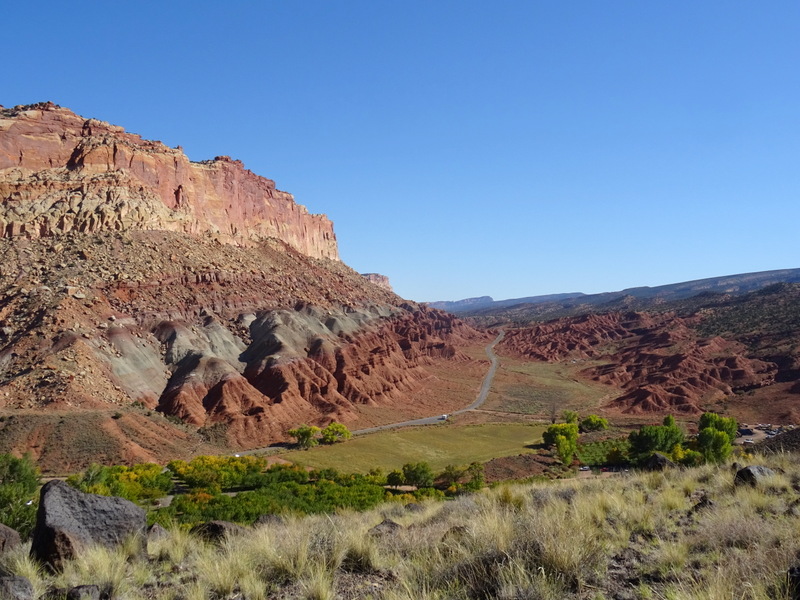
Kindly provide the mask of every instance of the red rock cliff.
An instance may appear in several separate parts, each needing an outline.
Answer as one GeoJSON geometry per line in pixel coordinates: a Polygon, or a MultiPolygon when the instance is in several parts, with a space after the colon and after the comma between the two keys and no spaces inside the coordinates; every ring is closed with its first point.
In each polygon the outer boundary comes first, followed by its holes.
{"type": "Polygon", "coordinates": [[[51,103],[33,105],[0,110],[0,236],[37,238],[70,231],[91,232],[103,230],[163,230],[197,234],[210,234],[222,242],[245,245],[270,237],[277,238],[311,257],[338,260],[338,251],[331,221],[323,215],[310,215],[305,207],[295,203],[291,195],[276,189],[274,182],[246,170],[241,162],[224,157],[198,163],[190,161],[180,149],[169,148],[160,142],[146,140],[107,123],[82,117],[51,103]]]}

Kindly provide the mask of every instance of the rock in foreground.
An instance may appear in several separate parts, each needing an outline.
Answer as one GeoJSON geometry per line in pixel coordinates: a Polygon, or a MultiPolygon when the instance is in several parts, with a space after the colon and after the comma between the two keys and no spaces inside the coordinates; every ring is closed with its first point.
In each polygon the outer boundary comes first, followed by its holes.
{"type": "Polygon", "coordinates": [[[97,544],[113,549],[132,537],[138,537],[142,552],[145,550],[146,524],[145,511],[126,499],[84,493],[74,489],[62,481],[53,480],[43,486],[32,540],[31,557],[40,561],[52,570],[60,570],[65,561],[75,557],[86,547],[97,544]]]}

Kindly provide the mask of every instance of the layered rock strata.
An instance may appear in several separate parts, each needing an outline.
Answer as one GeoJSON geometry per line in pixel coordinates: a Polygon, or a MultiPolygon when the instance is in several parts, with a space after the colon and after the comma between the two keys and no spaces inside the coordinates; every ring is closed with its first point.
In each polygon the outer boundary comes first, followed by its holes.
{"type": "MultiPolygon", "coordinates": [[[[178,440],[183,447],[193,444],[184,430],[169,434],[169,439],[153,439],[150,432],[166,435],[165,422],[147,422],[160,413],[179,420],[203,437],[194,446],[211,441],[231,450],[258,447],[287,439],[286,430],[304,422],[323,425],[334,419],[348,423],[356,417],[360,406],[405,407],[432,377],[426,367],[433,361],[467,360],[457,347],[482,335],[446,313],[407,303],[338,262],[314,259],[276,242],[254,247],[236,247],[177,233],[133,231],[120,233],[70,234],[49,238],[0,240],[0,411],[7,415],[108,411],[105,420],[83,419],[95,428],[92,442],[85,435],[74,442],[83,445],[104,439],[117,450],[94,449],[94,455],[113,461],[152,460],[161,456],[159,449],[178,440]]],[[[61,422],[25,429],[17,419],[0,423],[0,436],[17,450],[28,450],[56,465],[80,467],[53,439],[67,435],[61,422]]]]}
{"type": "Polygon", "coordinates": [[[372,283],[389,291],[393,291],[388,277],[384,275],[376,273],[366,273],[361,275],[372,283]]]}
{"type": "Polygon", "coordinates": [[[0,110],[0,236],[9,237],[22,236],[36,238],[71,232],[122,231],[134,229],[171,231],[209,235],[222,242],[243,245],[275,237],[310,257],[338,259],[338,250],[332,224],[324,215],[310,215],[305,207],[295,203],[291,194],[277,190],[274,182],[246,170],[241,162],[225,156],[202,162],[191,162],[181,150],[125,132],[123,128],[93,119],[86,119],[49,102],[0,110]]]}

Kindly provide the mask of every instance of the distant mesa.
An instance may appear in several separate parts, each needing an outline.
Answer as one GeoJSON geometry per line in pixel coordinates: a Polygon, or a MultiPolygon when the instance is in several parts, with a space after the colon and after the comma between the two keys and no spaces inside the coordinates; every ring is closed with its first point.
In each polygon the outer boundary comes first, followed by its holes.
{"type": "Polygon", "coordinates": [[[361,275],[372,283],[388,291],[392,292],[393,290],[391,286],[390,281],[388,277],[384,275],[376,273],[365,273],[361,275]]]}
{"type": "Polygon", "coordinates": [[[596,294],[570,293],[544,295],[494,301],[488,296],[455,301],[430,302],[429,306],[459,314],[486,317],[508,318],[513,321],[542,320],[575,314],[581,314],[603,309],[611,310],[644,309],[650,306],[689,298],[705,294],[725,294],[736,295],[760,289],[774,284],[800,282],[800,269],[783,269],[759,272],[729,275],[651,287],[646,286],[596,294]]]}
{"type": "Polygon", "coordinates": [[[451,312],[458,312],[477,309],[493,305],[495,302],[491,296],[482,296],[480,297],[469,298],[456,301],[437,301],[427,303],[430,307],[448,311],[451,312]]]}
{"type": "Polygon", "coordinates": [[[304,206],[295,203],[291,194],[277,190],[273,181],[246,170],[242,162],[226,156],[194,163],[181,150],[125,132],[124,128],[94,119],[87,119],[50,102],[0,110],[0,237],[42,238],[70,232],[89,233],[101,231],[159,230],[212,236],[218,242],[244,246],[275,238],[312,258],[340,259],[332,223],[326,216],[310,214],[304,206]]]}

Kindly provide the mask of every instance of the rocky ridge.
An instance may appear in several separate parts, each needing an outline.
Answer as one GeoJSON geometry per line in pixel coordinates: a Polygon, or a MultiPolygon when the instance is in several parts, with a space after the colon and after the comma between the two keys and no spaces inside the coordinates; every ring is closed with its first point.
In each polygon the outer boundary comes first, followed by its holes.
{"type": "Polygon", "coordinates": [[[241,162],[225,156],[202,162],[191,162],[181,150],[125,132],[123,128],[93,119],[86,119],[50,102],[0,110],[0,236],[46,237],[72,231],[87,233],[100,231],[159,230],[208,235],[221,242],[244,245],[275,237],[311,257],[338,260],[338,250],[332,224],[324,215],[312,215],[289,194],[276,189],[274,182],[246,170],[241,162]]]}
{"type": "Polygon", "coordinates": [[[548,362],[592,360],[601,363],[583,370],[581,375],[620,389],[620,395],[608,405],[627,414],[678,412],[691,415],[700,414],[704,403],[722,399],[734,393],[772,385],[778,372],[778,366],[772,362],[750,357],[744,344],[719,337],[703,338],[694,330],[701,318],[680,318],[671,313],[642,313],[633,312],[588,315],[560,319],[531,327],[509,330],[497,351],[548,362]]]}
{"type": "Polygon", "coordinates": [[[181,152],[48,103],[0,111],[0,451],[30,452],[49,471],[75,470],[93,462],[163,461],[203,453],[249,449],[287,440],[286,430],[301,423],[324,425],[334,419],[350,423],[364,406],[408,407],[434,378],[428,368],[440,361],[467,362],[459,346],[485,337],[450,315],[402,300],[382,281],[366,279],[339,261],[330,221],[307,212],[271,183],[225,157],[193,164],[181,152]]]}

